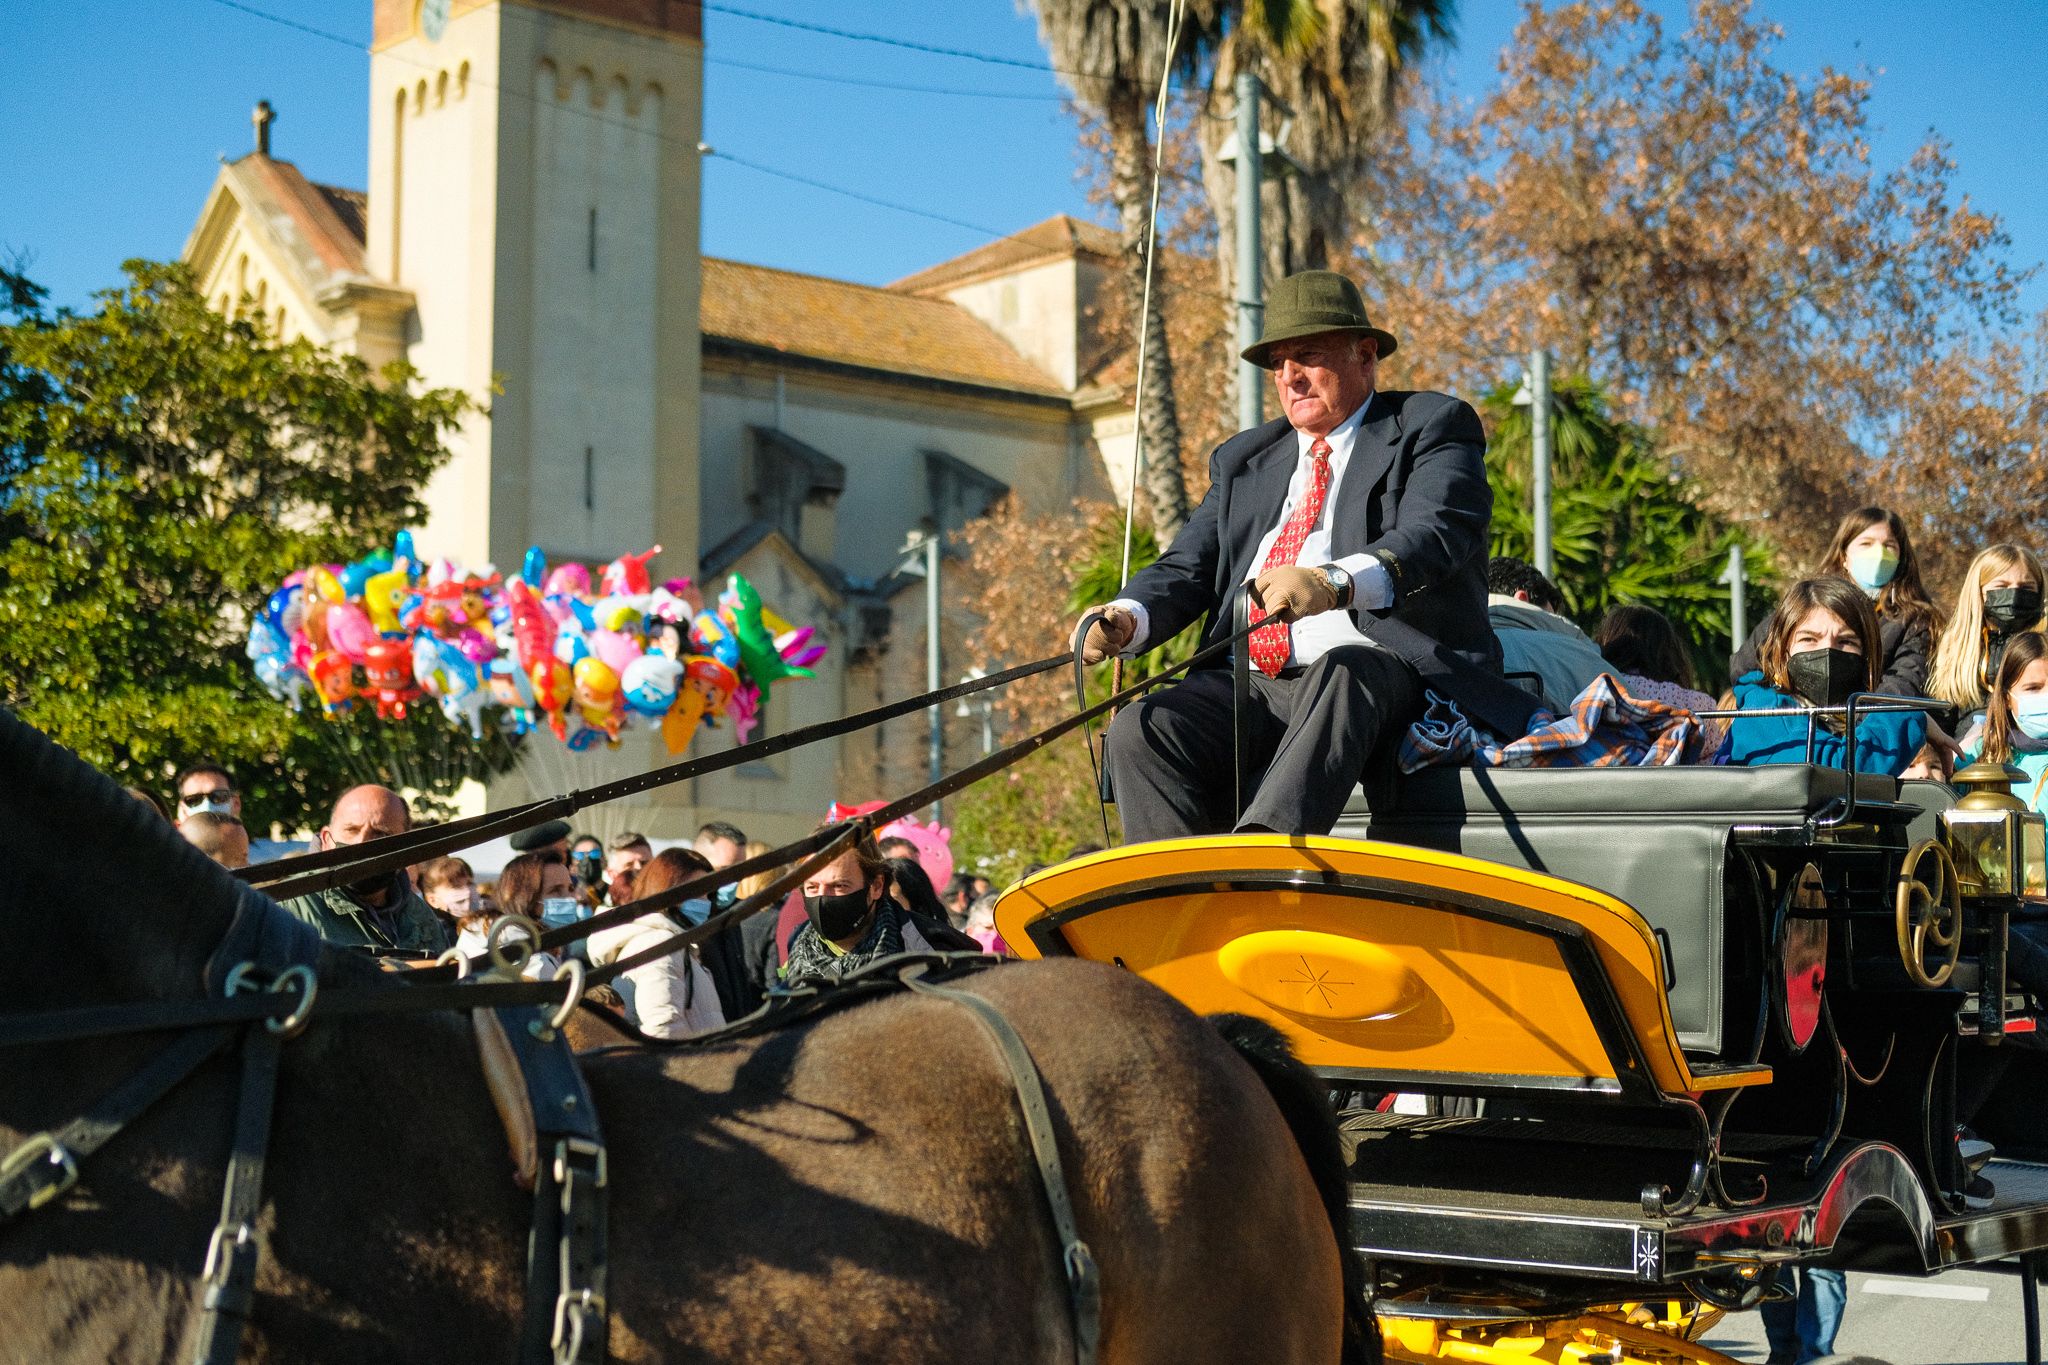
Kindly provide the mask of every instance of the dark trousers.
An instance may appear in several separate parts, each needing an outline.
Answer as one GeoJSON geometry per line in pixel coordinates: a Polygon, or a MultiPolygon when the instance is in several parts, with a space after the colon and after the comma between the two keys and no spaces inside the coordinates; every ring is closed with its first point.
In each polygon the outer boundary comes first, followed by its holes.
{"type": "Polygon", "coordinates": [[[1333,650],[1308,668],[1273,679],[1254,670],[1247,717],[1253,769],[1262,773],[1242,817],[1233,817],[1234,746],[1232,677],[1228,669],[1198,670],[1176,684],[1153,691],[1118,713],[1106,740],[1106,765],[1128,842],[1254,829],[1323,835],[1333,828],[1376,745],[1404,730],[1421,712],[1421,684],[1409,664],[1386,650],[1360,644],[1333,650]]]}

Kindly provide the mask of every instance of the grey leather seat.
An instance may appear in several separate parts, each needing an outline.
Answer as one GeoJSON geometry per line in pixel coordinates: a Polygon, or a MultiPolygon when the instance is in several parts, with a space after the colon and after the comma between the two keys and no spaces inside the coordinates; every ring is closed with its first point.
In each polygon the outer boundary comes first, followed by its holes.
{"type": "MultiPolygon", "coordinates": [[[[1450,851],[1564,877],[1612,894],[1634,907],[1657,933],[1667,951],[1671,1008],[1682,1047],[1709,1056],[1722,1049],[1726,933],[1724,884],[1731,833],[1737,825],[1797,827],[1847,794],[1847,774],[1811,764],[1753,768],[1704,766],[1663,768],[1429,769],[1406,778],[1372,782],[1356,791],[1335,833],[1450,851]]],[[[1888,776],[1858,775],[1857,801],[1899,802],[1900,784],[1888,776]]]]}

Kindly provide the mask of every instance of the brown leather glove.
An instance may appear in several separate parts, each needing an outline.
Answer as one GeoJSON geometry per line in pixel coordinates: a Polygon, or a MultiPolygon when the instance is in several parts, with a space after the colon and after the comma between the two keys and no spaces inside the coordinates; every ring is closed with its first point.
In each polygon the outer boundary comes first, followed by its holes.
{"type": "Polygon", "coordinates": [[[1137,626],[1136,618],[1128,609],[1119,607],[1106,607],[1101,618],[1091,623],[1086,640],[1079,643],[1083,663],[1090,666],[1098,664],[1125,649],[1135,637],[1137,626]]]}
{"type": "Polygon", "coordinates": [[[1328,611],[1338,606],[1336,594],[1321,574],[1312,568],[1296,565],[1265,570],[1252,583],[1252,600],[1271,617],[1291,622],[1328,611]]]}

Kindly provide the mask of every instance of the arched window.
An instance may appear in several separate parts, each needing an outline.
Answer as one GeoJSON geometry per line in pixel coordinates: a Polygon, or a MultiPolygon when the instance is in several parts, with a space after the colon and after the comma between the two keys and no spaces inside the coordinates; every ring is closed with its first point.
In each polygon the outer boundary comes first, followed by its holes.
{"type": "Polygon", "coordinates": [[[459,66],[456,77],[456,98],[460,100],[466,96],[470,72],[470,63],[465,60],[459,66]]]}
{"type": "Polygon", "coordinates": [[[449,79],[447,71],[441,71],[437,77],[435,85],[434,103],[436,107],[442,107],[446,102],[449,79]]]}

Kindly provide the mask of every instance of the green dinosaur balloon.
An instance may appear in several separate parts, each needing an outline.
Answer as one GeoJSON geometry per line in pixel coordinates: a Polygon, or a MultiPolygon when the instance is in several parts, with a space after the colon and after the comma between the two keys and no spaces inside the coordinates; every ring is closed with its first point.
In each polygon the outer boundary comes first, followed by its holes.
{"type": "Polygon", "coordinates": [[[731,600],[729,620],[738,643],[743,674],[759,689],[763,705],[769,698],[773,680],[789,677],[810,678],[815,676],[811,669],[791,665],[783,659],[762,619],[762,603],[759,593],[743,575],[734,574],[729,577],[727,595],[731,600]]]}

